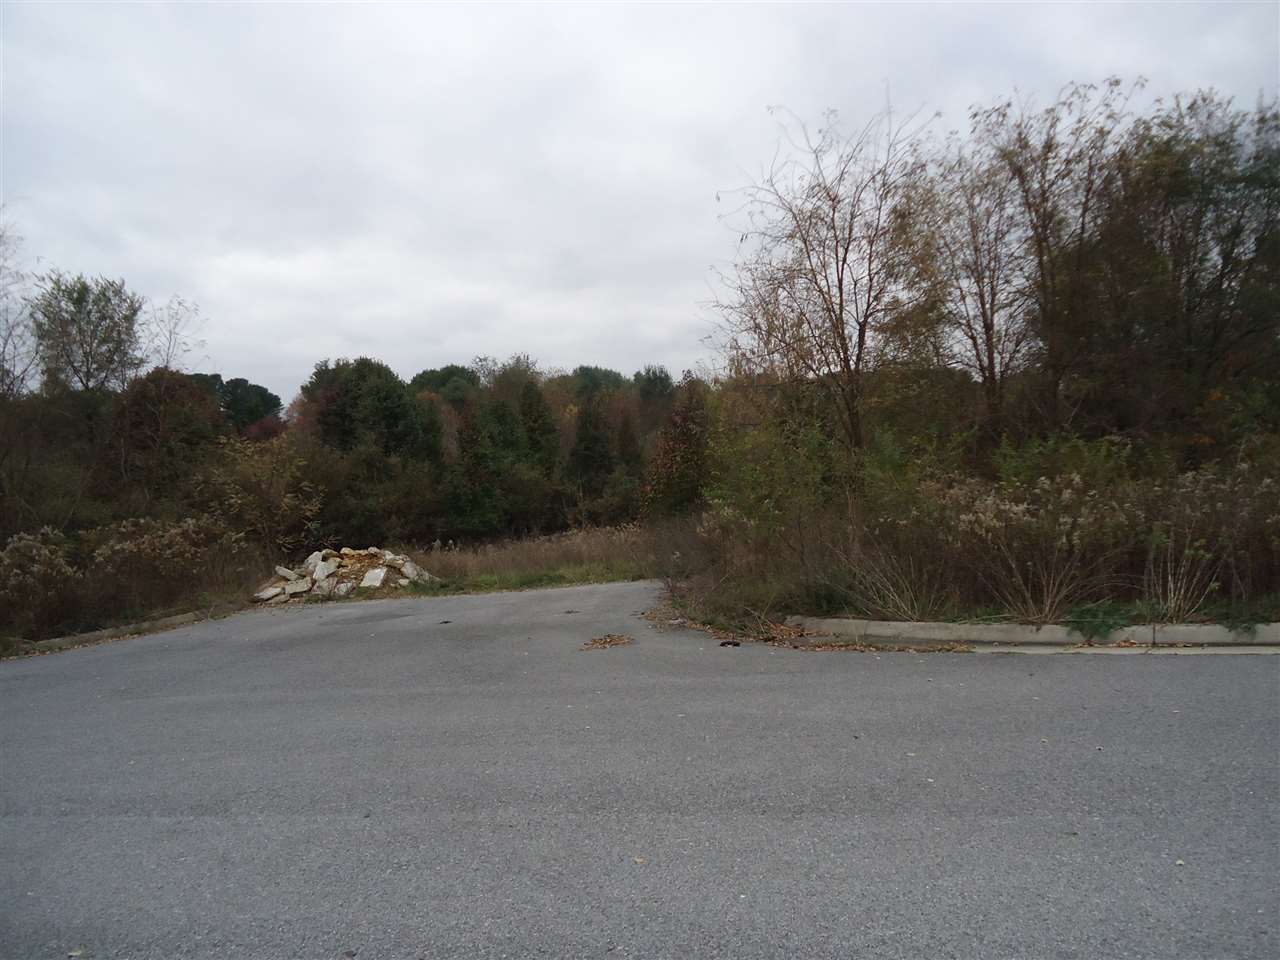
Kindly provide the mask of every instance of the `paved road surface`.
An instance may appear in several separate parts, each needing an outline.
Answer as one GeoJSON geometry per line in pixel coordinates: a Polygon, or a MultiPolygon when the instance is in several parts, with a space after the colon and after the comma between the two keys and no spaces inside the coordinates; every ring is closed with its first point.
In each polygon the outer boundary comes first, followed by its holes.
{"type": "Polygon", "coordinates": [[[658,596],[652,583],[513,594],[333,605],[257,613],[127,641],[0,665],[0,958],[186,958],[647,957],[1068,958],[1272,958],[1280,956],[1279,657],[1065,657],[812,653],[753,646],[722,648],[698,633],[657,631],[635,616],[658,596]],[[583,653],[581,642],[608,631],[634,635],[633,645],[583,653]]]}

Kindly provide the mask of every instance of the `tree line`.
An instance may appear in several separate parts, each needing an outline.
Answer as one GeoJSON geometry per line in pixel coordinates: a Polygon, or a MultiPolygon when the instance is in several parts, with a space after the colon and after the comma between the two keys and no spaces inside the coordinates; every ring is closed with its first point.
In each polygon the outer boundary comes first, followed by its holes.
{"type": "Polygon", "coordinates": [[[715,392],[705,530],[718,547],[704,600],[735,616],[787,607],[853,609],[874,616],[923,620],[985,610],[1040,623],[1119,603],[1127,616],[1183,620],[1213,606],[1255,619],[1280,617],[1280,114],[1273,100],[1245,110],[1211,91],[1133,106],[1143,87],[1114,80],[1068,87],[1047,106],[1013,98],[971,109],[967,131],[941,134],[930,120],[885,113],[849,133],[833,117],[812,133],[791,118],[785,146],[765,175],[738,194],[739,249],[718,304],[727,369],[715,392]]]}
{"type": "MultiPolygon", "coordinates": [[[[169,523],[200,517],[207,543],[240,537],[275,552],[332,544],[475,542],[675,515],[694,518],[705,607],[738,617],[815,606],[911,619],[994,607],[1027,620],[1057,619],[1081,603],[1143,603],[1150,616],[1185,618],[1215,599],[1247,604],[1280,591],[1280,116],[1273,102],[1243,109],[1210,91],[1132,107],[1141,85],[1072,85],[1047,106],[1012,98],[972,109],[965,132],[940,133],[931,121],[885,113],[850,134],[832,117],[813,133],[792,119],[785,150],[726,217],[740,237],[718,301],[723,367],[704,379],[649,365],[629,375],[596,366],[544,371],[527,355],[427,368],[406,381],[374,357],[321,360],[290,404],[241,378],[180,372],[199,310],[179,298],[151,305],[120,281],[50,273],[31,282],[15,269],[11,235],[0,247],[0,538],[49,529],[86,557],[121,553],[138,517],[169,523]]],[[[187,544],[196,529],[171,527],[172,538],[187,544]]]]}
{"type": "Polygon", "coordinates": [[[36,279],[19,301],[12,281],[6,299],[6,390],[0,401],[4,451],[0,457],[0,537],[48,526],[67,534],[138,515],[176,519],[204,509],[209,474],[229,457],[250,458],[245,444],[274,443],[278,458],[298,457],[317,508],[295,533],[313,542],[466,541],[558,531],[573,525],[619,523],[639,517],[646,504],[669,498],[662,474],[648,476],[672,410],[699,400],[704,386],[691,377],[677,384],[665,368],[649,365],[631,375],[587,364],[568,372],[544,372],[526,355],[499,362],[488,358],[421,371],[406,382],[382,361],[366,357],[320,361],[286,412],[278,395],[243,378],[179,370],[199,309],[176,300],[158,314],[122,281],[53,272],[36,279]]]}
{"type": "Polygon", "coordinates": [[[885,113],[850,135],[833,120],[812,135],[801,126],[769,173],[742,194],[740,251],[721,302],[726,346],[735,370],[820,391],[848,450],[863,449],[886,390],[963,389],[963,421],[942,415],[933,429],[967,429],[988,454],[998,443],[1055,435],[1141,437],[1177,446],[1171,453],[1189,463],[1220,453],[1244,418],[1273,431],[1278,398],[1280,118],[1273,102],[1245,111],[1212,91],[1158,102],[1140,115],[1129,107],[1140,87],[1113,79],[1099,85],[1072,85],[1047,107],[1010,99],[971,110],[968,131],[939,136],[929,123],[885,113]]]}

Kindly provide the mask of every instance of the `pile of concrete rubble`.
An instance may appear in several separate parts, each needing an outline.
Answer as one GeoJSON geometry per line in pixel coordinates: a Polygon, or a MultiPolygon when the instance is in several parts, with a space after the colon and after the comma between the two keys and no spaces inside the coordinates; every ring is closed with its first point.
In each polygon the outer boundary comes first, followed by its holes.
{"type": "Polygon", "coordinates": [[[327,549],[314,552],[297,568],[275,567],[275,576],[252,595],[255,601],[271,604],[278,604],[314,598],[321,599],[346,597],[357,590],[373,591],[385,587],[406,587],[413,583],[424,583],[438,579],[420,567],[407,557],[376,547],[360,550],[344,547],[338,551],[327,549]]]}

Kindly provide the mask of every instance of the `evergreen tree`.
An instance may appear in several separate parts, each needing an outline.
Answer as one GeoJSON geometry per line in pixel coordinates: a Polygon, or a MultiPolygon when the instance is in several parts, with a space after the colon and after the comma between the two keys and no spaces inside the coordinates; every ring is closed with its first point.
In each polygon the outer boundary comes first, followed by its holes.
{"type": "Polygon", "coordinates": [[[359,445],[373,444],[387,456],[396,455],[414,459],[438,459],[440,444],[439,418],[429,406],[417,401],[403,381],[386,364],[364,357],[354,361],[338,360],[334,364],[324,361],[317,365],[309,381],[302,388],[303,399],[312,407],[322,442],[341,450],[350,450],[359,445]]]}
{"type": "Polygon", "coordinates": [[[549,478],[554,476],[558,466],[560,453],[559,434],[552,411],[541,390],[535,382],[528,380],[522,389],[520,401],[520,416],[531,458],[543,475],[549,478]]]}
{"type": "Polygon", "coordinates": [[[589,401],[583,403],[578,412],[574,444],[569,454],[567,474],[569,479],[585,497],[593,498],[599,495],[614,466],[611,438],[599,401],[589,401]]]}
{"type": "Polygon", "coordinates": [[[620,389],[626,382],[622,374],[611,369],[588,365],[581,365],[574,369],[571,376],[574,382],[574,392],[579,401],[584,402],[606,391],[620,389]]]}
{"type": "Polygon", "coordinates": [[[282,407],[280,398],[263,386],[251,383],[244,378],[232,378],[223,384],[220,394],[220,407],[227,420],[237,431],[242,432],[249,426],[267,417],[278,414],[282,407]]]}
{"type": "Polygon", "coordinates": [[[629,410],[623,413],[619,426],[617,438],[618,458],[621,465],[630,476],[637,476],[641,474],[643,467],[643,455],[635,427],[634,420],[629,410]]]}
{"type": "Polygon", "coordinates": [[[648,512],[677,514],[689,512],[701,502],[707,475],[707,451],[708,429],[706,398],[707,386],[687,373],[677,392],[676,402],[666,423],[662,429],[646,482],[645,505],[648,512]]]}
{"type": "Polygon", "coordinates": [[[675,388],[671,375],[662,365],[646,365],[642,370],[635,373],[633,379],[639,402],[641,427],[646,434],[662,422],[668,412],[675,388]]]}

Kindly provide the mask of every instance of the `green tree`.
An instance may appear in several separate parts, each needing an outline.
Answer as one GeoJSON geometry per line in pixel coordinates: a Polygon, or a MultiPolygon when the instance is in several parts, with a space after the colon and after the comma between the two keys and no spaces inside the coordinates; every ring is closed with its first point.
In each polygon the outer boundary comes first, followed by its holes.
{"type": "Polygon", "coordinates": [[[649,512],[659,514],[674,514],[687,513],[701,503],[708,474],[708,436],[707,385],[687,373],[680,385],[673,408],[659,435],[656,449],[646,480],[645,505],[649,512]]]}
{"type": "Polygon", "coordinates": [[[1011,100],[973,114],[973,138],[980,152],[998,157],[1013,182],[1014,235],[1022,240],[1017,257],[1023,265],[1019,279],[1028,302],[1029,331],[1033,335],[1040,384],[1039,411],[1045,430],[1060,430],[1070,422],[1075,401],[1073,386],[1090,358],[1087,343],[1094,316],[1089,294],[1091,275],[1097,266],[1094,241],[1101,207],[1099,200],[1114,172],[1116,154],[1123,141],[1128,120],[1127,105],[1131,92],[1115,77],[1101,84],[1071,84],[1053,105],[1038,110],[1011,100]]]}
{"type": "Polygon", "coordinates": [[[1078,388],[1081,424],[1089,433],[1171,431],[1195,440],[1200,448],[1215,437],[1205,418],[1217,395],[1250,393],[1253,384],[1274,383],[1280,375],[1280,135],[1280,115],[1274,104],[1245,112],[1211,93],[1177,100],[1134,122],[1099,193],[1098,220],[1087,298],[1090,321],[1080,344],[1088,365],[1081,371],[1078,388]]]}
{"type": "Polygon", "coordinates": [[[633,375],[633,383],[636,390],[639,403],[641,429],[647,434],[665,419],[674,393],[675,387],[672,377],[665,367],[658,365],[647,365],[633,375]]]}
{"type": "Polygon", "coordinates": [[[144,508],[159,496],[173,492],[173,488],[190,475],[223,431],[224,421],[216,405],[202,388],[185,375],[157,367],[144,376],[134,379],[119,398],[110,448],[118,475],[124,484],[141,494],[144,508]]]}
{"type": "Polygon", "coordinates": [[[188,375],[213,398],[229,423],[241,434],[250,426],[269,417],[279,416],[283,406],[279,397],[261,385],[251,383],[244,378],[234,378],[225,381],[220,374],[197,374],[188,375]]]}
{"type": "Polygon", "coordinates": [[[308,478],[314,471],[291,437],[282,436],[260,443],[253,443],[237,438],[225,438],[198,485],[197,501],[230,530],[240,533],[269,548],[288,551],[314,540],[315,522],[322,505],[322,494],[308,478]]]}
{"type": "Polygon", "coordinates": [[[438,393],[450,382],[456,379],[475,387],[480,387],[480,379],[478,373],[470,368],[454,364],[450,364],[440,368],[425,369],[413,377],[410,382],[410,386],[414,391],[428,390],[438,393]]]}
{"type": "Polygon", "coordinates": [[[618,426],[617,443],[618,461],[628,474],[632,476],[639,476],[643,470],[643,455],[636,429],[634,419],[629,410],[624,410],[618,426]]]}
{"type": "Polygon", "coordinates": [[[68,389],[91,392],[122,388],[144,365],[139,319],[146,301],[126,287],[124,281],[67,275],[54,271],[39,279],[31,307],[36,344],[46,390],[68,389]]]}
{"type": "Polygon", "coordinates": [[[448,469],[446,483],[447,532],[452,535],[487,537],[504,530],[507,517],[507,507],[500,482],[504,458],[495,444],[491,424],[481,410],[465,417],[458,431],[459,458],[448,469]]]}
{"type": "Polygon", "coordinates": [[[418,401],[399,377],[382,362],[363,357],[352,361],[341,359],[332,364],[327,361],[318,364],[301,391],[304,401],[309,405],[322,442],[341,450],[350,450],[361,444],[372,443],[386,455],[397,455],[415,459],[438,460],[440,453],[440,421],[432,406],[418,401]]]}
{"type": "Polygon", "coordinates": [[[468,400],[479,388],[481,383],[479,374],[473,369],[453,364],[439,368],[423,370],[412,378],[409,385],[414,394],[429,391],[437,395],[456,410],[462,410],[468,400]]]}
{"type": "Polygon", "coordinates": [[[220,407],[224,383],[221,375],[216,373],[211,374],[201,373],[192,373],[188,375],[192,382],[205,391],[206,395],[220,407]]]}
{"type": "Polygon", "coordinates": [[[225,382],[221,394],[221,408],[228,421],[238,432],[242,432],[251,425],[263,419],[280,413],[282,406],[280,398],[263,386],[249,382],[244,378],[233,378],[225,382]]]}
{"type": "Polygon", "coordinates": [[[614,370],[590,365],[580,365],[574,369],[571,375],[574,385],[574,395],[580,402],[595,397],[605,391],[619,389],[625,385],[626,381],[622,374],[614,370]]]}
{"type": "Polygon", "coordinates": [[[537,383],[530,380],[523,385],[520,400],[520,416],[530,455],[533,461],[544,476],[551,477],[556,473],[560,457],[559,432],[551,409],[537,383]]]}
{"type": "Polygon", "coordinates": [[[598,400],[590,400],[582,403],[578,411],[574,443],[569,453],[566,476],[584,498],[591,499],[599,496],[615,464],[612,440],[603,410],[598,400]]]}

